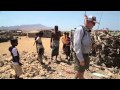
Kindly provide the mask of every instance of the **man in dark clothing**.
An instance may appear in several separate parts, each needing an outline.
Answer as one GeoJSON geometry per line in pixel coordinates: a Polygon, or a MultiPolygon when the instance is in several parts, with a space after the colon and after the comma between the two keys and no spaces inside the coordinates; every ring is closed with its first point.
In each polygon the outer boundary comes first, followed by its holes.
{"type": "Polygon", "coordinates": [[[70,59],[70,40],[71,42],[69,35],[69,33],[66,33],[67,37],[66,38],[66,45],[65,50],[66,58],[67,60],[69,56],[70,59]]]}
{"type": "Polygon", "coordinates": [[[37,46],[37,43],[36,40],[39,35],[39,33],[36,33],[35,40],[35,41],[33,45],[35,45],[36,43],[36,50],[38,54],[37,46]]]}
{"type": "Polygon", "coordinates": [[[58,54],[59,56],[59,43],[61,35],[61,33],[62,32],[58,31],[58,26],[55,26],[55,31],[51,33],[51,38],[50,47],[52,48],[51,61],[53,58],[53,56],[56,56],[56,61],[57,59],[58,54]]]}
{"type": "Polygon", "coordinates": [[[11,41],[11,45],[13,45],[9,47],[9,50],[12,56],[12,65],[14,69],[16,74],[15,77],[17,79],[21,79],[18,77],[22,74],[22,70],[21,65],[22,65],[20,61],[20,58],[19,53],[16,47],[18,44],[18,40],[16,39],[12,39],[11,41]]]}

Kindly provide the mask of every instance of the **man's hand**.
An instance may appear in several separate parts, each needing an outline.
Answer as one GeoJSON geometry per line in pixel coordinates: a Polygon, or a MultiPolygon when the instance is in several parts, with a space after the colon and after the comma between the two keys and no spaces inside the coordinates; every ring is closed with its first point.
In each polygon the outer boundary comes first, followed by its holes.
{"type": "Polygon", "coordinates": [[[80,66],[85,66],[85,62],[84,61],[80,61],[80,66]]]}

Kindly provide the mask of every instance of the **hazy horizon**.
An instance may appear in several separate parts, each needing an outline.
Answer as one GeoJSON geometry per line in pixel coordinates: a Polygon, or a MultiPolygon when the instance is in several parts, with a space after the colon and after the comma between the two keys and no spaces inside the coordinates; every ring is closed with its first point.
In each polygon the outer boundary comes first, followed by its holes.
{"type": "MultiPolygon", "coordinates": [[[[28,25],[41,24],[48,27],[55,27],[53,26],[58,25],[60,30],[66,31],[64,30],[70,30],[79,26],[79,25],[83,25],[84,23],[84,17],[85,11],[1,11],[0,14],[0,27],[2,26],[6,27],[13,26],[28,25]]],[[[111,30],[120,30],[120,11],[86,11],[86,12],[87,15],[91,15],[96,16],[98,22],[99,20],[100,22],[99,29],[107,28],[111,30]],[[101,16],[102,13],[102,18],[101,16]],[[101,22],[100,20],[101,17],[101,22]]],[[[92,29],[98,29],[98,24],[96,24],[96,26],[92,29]]]]}

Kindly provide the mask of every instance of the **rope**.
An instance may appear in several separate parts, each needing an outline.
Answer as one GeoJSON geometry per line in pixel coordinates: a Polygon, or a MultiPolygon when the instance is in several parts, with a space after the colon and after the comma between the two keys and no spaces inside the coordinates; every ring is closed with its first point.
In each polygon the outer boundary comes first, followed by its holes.
{"type": "Polygon", "coordinates": [[[98,28],[97,31],[99,28],[100,24],[103,12],[102,10],[99,22],[98,28]]]}
{"type": "MultiPolygon", "coordinates": [[[[85,15],[83,16],[86,16],[86,12],[85,10],[85,15]]],[[[85,23],[85,17],[84,19],[84,25],[85,23]]]]}

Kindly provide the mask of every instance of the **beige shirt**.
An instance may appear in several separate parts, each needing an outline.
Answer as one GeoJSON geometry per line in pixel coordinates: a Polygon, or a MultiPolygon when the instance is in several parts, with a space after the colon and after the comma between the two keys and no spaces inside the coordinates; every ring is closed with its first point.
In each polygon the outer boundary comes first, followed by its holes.
{"type": "Polygon", "coordinates": [[[36,42],[37,46],[37,47],[42,48],[43,48],[43,46],[42,41],[40,37],[37,37],[36,41],[37,43],[36,42]]]}

